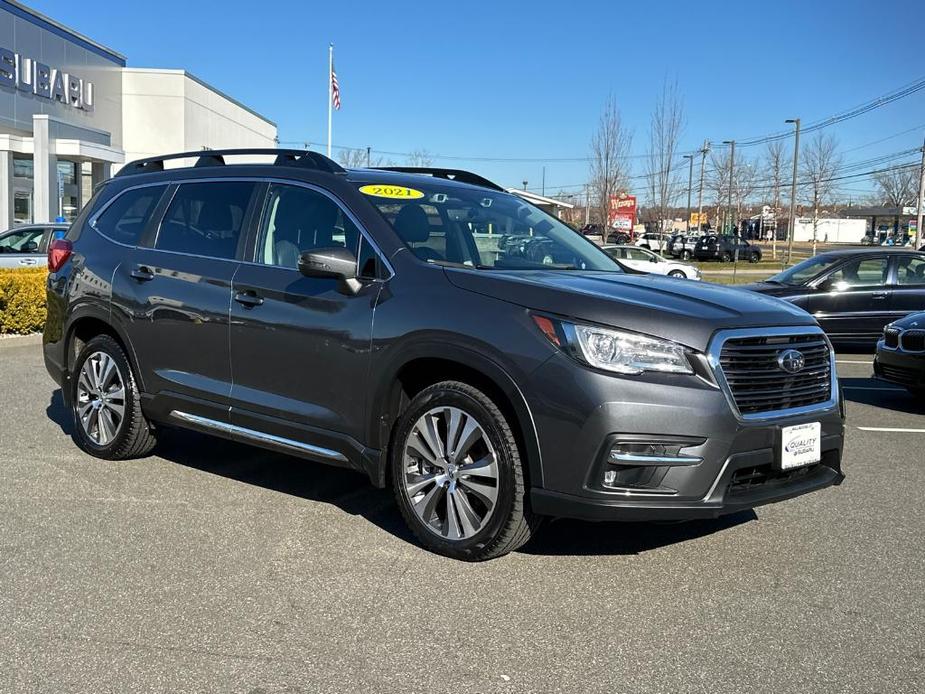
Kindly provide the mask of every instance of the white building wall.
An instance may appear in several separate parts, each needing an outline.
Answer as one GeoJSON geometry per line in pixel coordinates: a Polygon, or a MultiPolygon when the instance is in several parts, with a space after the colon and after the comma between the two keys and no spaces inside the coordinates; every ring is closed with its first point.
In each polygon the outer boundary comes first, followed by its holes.
{"type": "MultiPolygon", "coordinates": [[[[816,240],[820,243],[826,242],[831,243],[859,243],[867,232],[867,221],[862,219],[819,218],[816,233],[816,240]]],[[[795,231],[794,236],[794,241],[812,241],[814,232],[812,218],[796,218],[794,227],[795,231]]]]}
{"type": "Polygon", "coordinates": [[[260,116],[182,70],[170,70],[126,68],[123,75],[123,144],[126,154],[126,161],[176,152],[226,148],[274,148],[277,131],[275,124],[260,116]]]}

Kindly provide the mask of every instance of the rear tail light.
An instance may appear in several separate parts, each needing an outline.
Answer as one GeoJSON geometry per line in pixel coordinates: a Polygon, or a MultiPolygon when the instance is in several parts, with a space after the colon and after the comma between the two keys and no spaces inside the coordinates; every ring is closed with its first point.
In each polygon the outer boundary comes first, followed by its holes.
{"type": "Polygon", "coordinates": [[[48,270],[51,272],[57,272],[71,256],[73,251],[73,247],[71,241],[64,239],[54,239],[49,247],[47,260],[48,262],[48,270]]]}

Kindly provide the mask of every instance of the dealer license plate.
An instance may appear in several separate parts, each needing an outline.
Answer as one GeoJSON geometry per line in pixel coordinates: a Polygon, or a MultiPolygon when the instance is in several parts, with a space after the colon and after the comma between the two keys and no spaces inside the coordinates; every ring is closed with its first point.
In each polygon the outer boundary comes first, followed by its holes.
{"type": "Polygon", "coordinates": [[[782,428],[781,465],[781,470],[786,470],[813,464],[821,461],[821,422],[811,422],[782,428]]]}

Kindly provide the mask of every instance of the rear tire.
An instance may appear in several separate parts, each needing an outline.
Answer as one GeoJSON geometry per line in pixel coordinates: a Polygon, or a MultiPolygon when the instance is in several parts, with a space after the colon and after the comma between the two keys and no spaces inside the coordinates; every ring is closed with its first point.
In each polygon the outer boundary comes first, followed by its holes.
{"type": "Polygon", "coordinates": [[[156,445],[154,432],[141,411],[140,396],[131,367],[125,354],[118,342],[108,335],[99,335],[86,343],[77,358],[70,378],[71,402],[74,430],[73,438],[81,449],[96,457],[109,460],[122,460],[147,456],[156,445]]]}
{"type": "Polygon", "coordinates": [[[684,250],[681,254],[681,259],[685,261],[689,261],[692,257],[692,252],[689,250],[684,250]]]}
{"type": "Polygon", "coordinates": [[[728,263],[732,261],[732,255],[728,252],[723,252],[720,257],[720,261],[724,263],[728,263]]]}
{"type": "Polygon", "coordinates": [[[460,382],[446,381],[427,387],[415,397],[400,418],[390,448],[390,462],[395,498],[406,523],[420,543],[429,550],[449,557],[469,561],[487,560],[513,551],[529,540],[540,523],[529,507],[524,471],[516,440],[507,419],[491,399],[478,389],[460,382]]]}
{"type": "Polygon", "coordinates": [[[758,263],[760,260],[760,255],[757,253],[752,253],[749,257],[749,263],[754,264],[758,263]]]}

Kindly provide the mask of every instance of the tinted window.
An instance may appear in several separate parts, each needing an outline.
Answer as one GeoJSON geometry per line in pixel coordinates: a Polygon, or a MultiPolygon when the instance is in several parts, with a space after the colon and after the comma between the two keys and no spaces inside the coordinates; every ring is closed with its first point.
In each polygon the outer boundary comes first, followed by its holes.
{"type": "Polygon", "coordinates": [[[305,251],[320,248],[340,247],[349,248],[356,256],[360,237],[358,229],[335,202],[321,193],[304,187],[273,184],[270,189],[261,225],[260,239],[257,248],[257,261],[267,264],[297,269],[300,254],[305,251]]]}
{"type": "Polygon", "coordinates": [[[839,268],[829,276],[829,280],[834,282],[839,288],[852,287],[880,286],[886,283],[886,274],[888,262],[886,258],[871,258],[849,262],[839,268]]]}
{"type": "Polygon", "coordinates": [[[925,258],[917,257],[905,258],[907,257],[900,257],[898,262],[897,271],[897,282],[901,285],[925,285],[925,258]]]}
{"type": "Polygon", "coordinates": [[[235,257],[246,211],[255,186],[253,182],[228,181],[224,182],[190,183],[179,186],[164,216],[155,245],[157,249],[231,260],[235,257]]]}
{"type": "Polygon", "coordinates": [[[11,253],[38,252],[39,247],[44,229],[40,228],[30,228],[13,232],[0,236],[0,253],[11,253]]]}
{"type": "Polygon", "coordinates": [[[367,279],[384,279],[388,277],[388,270],[373,246],[366,238],[361,236],[360,239],[360,250],[358,264],[358,276],[367,279]]]}
{"type": "Polygon", "coordinates": [[[94,227],[104,235],[118,242],[134,246],[167,186],[166,185],[144,187],[126,191],[117,197],[95,220],[94,227]]]}

